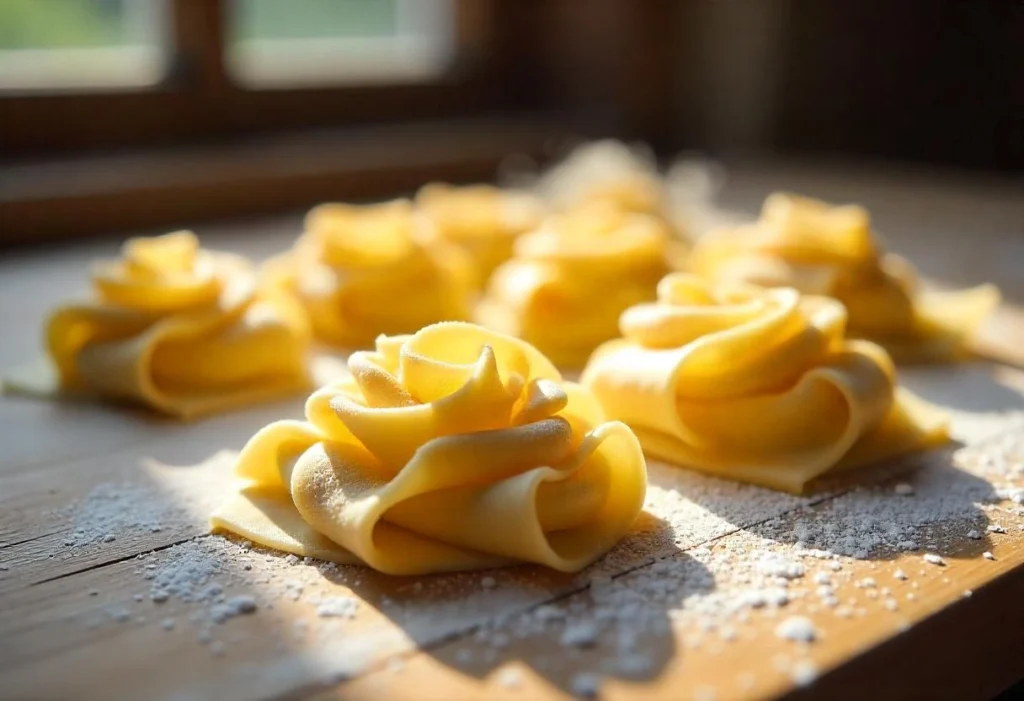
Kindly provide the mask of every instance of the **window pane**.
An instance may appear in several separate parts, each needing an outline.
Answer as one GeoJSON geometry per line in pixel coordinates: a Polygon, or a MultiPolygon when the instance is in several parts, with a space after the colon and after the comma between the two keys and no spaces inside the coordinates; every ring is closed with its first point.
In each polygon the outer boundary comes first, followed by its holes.
{"type": "Polygon", "coordinates": [[[153,84],[163,76],[166,66],[163,37],[166,26],[165,6],[160,0],[0,0],[0,89],[37,89],[79,87],[132,86],[153,84]]]}
{"type": "Polygon", "coordinates": [[[259,87],[293,87],[298,85],[408,82],[433,78],[445,70],[453,54],[452,0],[232,0],[231,5],[231,24],[228,58],[229,68],[240,82],[259,87]]]}

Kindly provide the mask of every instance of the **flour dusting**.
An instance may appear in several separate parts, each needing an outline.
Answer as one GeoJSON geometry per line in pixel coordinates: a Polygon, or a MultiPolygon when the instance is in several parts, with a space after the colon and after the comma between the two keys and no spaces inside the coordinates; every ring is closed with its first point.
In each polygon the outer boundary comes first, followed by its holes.
{"type": "MultiPolygon", "coordinates": [[[[1024,430],[1010,431],[941,459],[912,457],[860,484],[798,497],[652,463],[646,511],[634,530],[605,557],[575,577],[527,567],[409,579],[385,577],[364,569],[269,552],[244,541],[202,535],[130,560],[140,586],[128,594],[131,607],[109,603],[106,626],[143,618],[172,636],[191,635],[214,656],[230,659],[239,632],[254,624],[277,645],[296,646],[302,651],[254,673],[279,685],[309,683],[307,666],[315,658],[319,672],[340,680],[359,674],[373,664],[420,646],[452,640],[450,663],[461,668],[498,669],[512,645],[538,673],[561,679],[565,689],[581,697],[597,696],[605,678],[648,679],[666,664],[661,651],[686,648],[723,652],[750,636],[755,622],[765,617],[776,635],[798,643],[776,667],[798,685],[812,684],[820,672],[802,651],[827,632],[828,620],[854,620],[869,614],[893,616],[894,626],[904,625],[900,602],[913,602],[918,579],[941,576],[969,548],[980,559],[994,559],[989,544],[1024,526],[1024,430]],[[909,556],[897,571],[854,577],[854,564],[909,556]]],[[[66,513],[73,526],[69,548],[107,548],[142,533],[188,532],[195,524],[194,504],[209,498],[210,482],[197,479],[178,482],[172,499],[156,488],[127,484],[101,485],[66,513]]],[[[508,669],[493,677],[498,685],[512,690],[521,683],[519,672],[508,669]]]]}

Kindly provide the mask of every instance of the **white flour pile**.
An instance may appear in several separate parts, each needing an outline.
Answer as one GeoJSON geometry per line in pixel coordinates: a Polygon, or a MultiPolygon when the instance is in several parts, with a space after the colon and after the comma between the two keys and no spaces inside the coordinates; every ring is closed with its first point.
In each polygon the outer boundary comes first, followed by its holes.
{"type": "Polygon", "coordinates": [[[161,533],[168,538],[175,539],[204,531],[209,514],[218,502],[220,493],[229,478],[234,454],[229,451],[220,451],[201,464],[189,468],[171,467],[150,460],[143,464],[154,483],[116,482],[98,484],[84,497],[66,507],[44,514],[49,523],[67,523],[67,531],[48,555],[52,558],[66,555],[75,556],[97,552],[124,538],[138,539],[140,535],[161,533]]]}
{"type": "MultiPolygon", "coordinates": [[[[200,642],[211,642],[213,626],[222,624],[237,616],[254,613],[262,607],[272,608],[277,600],[301,601],[304,590],[322,586],[323,575],[337,570],[332,563],[319,563],[299,569],[308,570],[302,579],[275,577],[284,558],[276,554],[254,549],[247,543],[238,544],[219,537],[209,536],[194,539],[159,552],[138,556],[135,574],[150,582],[148,598],[155,604],[177,601],[193,605],[188,619],[199,626],[200,642]],[[240,590],[258,591],[258,595],[232,593],[240,590]]],[[[360,601],[354,597],[326,596],[314,593],[304,599],[316,608],[321,617],[354,618],[360,601]]],[[[295,565],[301,561],[293,558],[295,565]]]]}
{"type": "Polygon", "coordinates": [[[155,533],[161,531],[168,522],[181,522],[186,510],[172,504],[155,488],[134,484],[101,484],[92,490],[83,500],[60,512],[48,515],[56,519],[67,513],[73,513],[73,530],[64,539],[62,544],[67,547],[78,547],[116,540],[118,534],[141,531],[155,533]]]}

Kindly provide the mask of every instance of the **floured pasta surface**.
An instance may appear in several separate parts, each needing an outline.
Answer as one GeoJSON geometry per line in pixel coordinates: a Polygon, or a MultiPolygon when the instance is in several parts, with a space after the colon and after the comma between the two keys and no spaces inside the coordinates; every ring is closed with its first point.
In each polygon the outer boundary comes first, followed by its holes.
{"type": "Polygon", "coordinates": [[[833,206],[811,199],[779,193],[767,197],[758,222],[709,234],[699,241],[690,258],[691,270],[715,282],[750,282],[763,285],[793,287],[804,293],[830,295],[845,304],[849,314],[849,335],[881,343],[897,360],[950,360],[965,356],[969,338],[999,302],[998,289],[988,284],[954,293],[922,290],[912,265],[900,256],[882,251],[872,234],[868,212],[858,205],[833,206]]]}
{"type": "Polygon", "coordinates": [[[300,391],[309,387],[308,362],[309,328],[301,309],[283,299],[269,300],[256,295],[256,274],[248,262],[232,254],[202,250],[194,234],[184,231],[151,238],[130,239],[124,244],[121,259],[97,262],[92,273],[93,299],[57,308],[46,325],[46,343],[53,369],[42,364],[16,371],[5,382],[5,391],[33,395],[82,394],[138,403],[177,417],[190,418],[300,391]]]}
{"type": "Polygon", "coordinates": [[[244,448],[237,463],[238,490],[212,519],[213,526],[280,550],[347,563],[362,563],[388,574],[412,574],[464,570],[527,562],[575,572],[601,556],[626,533],[642,508],[646,487],[646,468],[637,438],[622,422],[607,422],[589,391],[565,381],[545,357],[525,342],[469,324],[455,322],[431,325],[410,336],[380,337],[375,351],[354,353],[349,360],[352,377],[321,389],[308,399],[305,421],[280,421],[261,430],[244,448]]]}
{"type": "Polygon", "coordinates": [[[629,306],[654,298],[657,281],[672,268],[679,243],[672,240],[663,223],[655,217],[626,211],[613,204],[598,202],[549,218],[541,228],[517,240],[514,258],[500,267],[492,277],[487,294],[478,309],[478,320],[485,325],[524,338],[561,365],[581,367],[596,346],[617,335],[617,318],[629,306]]]}
{"type": "Polygon", "coordinates": [[[897,386],[891,361],[883,349],[867,341],[844,341],[846,313],[841,304],[827,297],[803,296],[792,288],[767,289],[745,284],[712,285],[692,275],[675,273],[660,281],[657,303],[637,305],[622,314],[622,337],[598,348],[583,374],[582,384],[592,390],[610,417],[627,422],[636,432],[647,454],[719,476],[800,493],[809,481],[829,471],[849,468],[946,441],[945,419],[938,411],[897,386]]]}
{"type": "MultiPolygon", "coordinates": [[[[603,140],[580,145],[562,161],[549,170],[539,183],[539,189],[556,211],[569,211],[596,203],[603,203],[626,212],[640,213],[657,217],[668,227],[678,229],[670,213],[670,193],[658,170],[652,153],[644,149],[630,147],[623,143],[612,140],[603,140]]],[[[683,239],[686,232],[678,232],[683,239]]]]}
{"type": "Polygon", "coordinates": [[[483,285],[497,266],[512,256],[515,239],[520,235],[536,228],[540,223],[544,213],[544,207],[540,199],[531,194],[502,189],[488,185],[477,185],[458,187],[433,182],[423,187],[417,194],[416,203],[427,219],[436,235],[462,248],[472,258],[477,284],[483,285]]]}
{"type": "Polygon", "coordinates": [[[473,279],[472,263],[462,250],[430,234],[428,225],[407,199],[371,205],[325,204],[312,209],[305,220],[305,231],[290,251],[265,263],[264,287],[270,295],[297,301],[307,312],[317,339],[340,346],[369,346],[378,334],[408,333],[435,321],[468,319],[473,279]]]}

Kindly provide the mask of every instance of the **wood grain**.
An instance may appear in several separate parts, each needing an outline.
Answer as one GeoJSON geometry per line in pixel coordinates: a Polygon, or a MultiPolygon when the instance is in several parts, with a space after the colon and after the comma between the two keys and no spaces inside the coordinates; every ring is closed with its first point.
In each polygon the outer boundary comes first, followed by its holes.
{"type": "Polygon", "coordinates": [[[564,139],[564,131],[543,120],[490,118],[470,121],[421,122],[251,138],[215,145],[194,145],[84,158],[61,158],[3,166],[0,193],[0,246],[39,244],[59,239],[86,237],[128,227],[179,226],[201,219],[280,212],[314,205],[322,201],[379,199],[416,190],[422,183],[435,180],[458,182],[489,178],[509,152],[538,157],[549,142],[564,139]]]}
{"type": "MultiPolygon", "coordinates": [[[[174,601],[161,605],[132,598],[149,592],[135,555],[160,549],[203,532],[201,512],[196,514],[195,530],[119,536],[116,544],[72,558],[57,543],[37,542],[17,559],[4,554],[3,605],[0,609],[0,670],[12,698],[171,698],[186,692],[200,698],[451,698],[562,698],[580,672],[605,668],[617,656],[615,632],[604,633],[591,648],[570,648],[558,642],[565,629],[562,621],[523,637],[517,620],[542,604],[555,603],[582,619],[599,615],[587,586],[597,576],[612,576],[634,590],[652,624],[633,649],[652,661],[652,670],[632,675],[606,674],[601,698],[690,698],[714,688],[719,699],[772,697],[793,688],[792,669],[797,660],[810,661],[822,676],[810,688],[817,698],[943,698],[943,690],[958,689],[957,698],[985,698],[1021,674],[1019,589],[1024,571],[1024,519],[1004,502],[994,502],[988,512],[1008,531],[975,541],[945,533],[931,534],[948,565],[940,568],[923,562],[919,553],[859,561],[843,560],[842,577],[812,560],[804,581],[820,570],[833,574],[837,598],[855,613],[846,619],[807,596],[794,597],[784,609],[753,610],[728,641],[703,626],[700,617],[672,615],[682,601],[735,587],[725,580],[709,583],[695,563],[698,549],[755,551],[767,545],[789,553],[792,543],[765,541],[765,534],[785,532],[806,516],[807,502],[794,501],[789,509],[761,523],[726,524],[707,540],[681,538],[682,547],[629,548],[596,570],[575,578],[530,568],[494,572],[498,590],[522,592],[521,597],[489,596],[478,574],[457,578],[391,578],[349,569],[336,575],[288,565],[282,557],[253,558],[257,570],[277,582],[300,577],[308,590],[327,596],[356,596],[361,603],[358,617],[344,625],[343,635],[326,636],[332,651],[326,658],[316,636],[295,635],[297,620],[316,632],[320,623],[308,603],[266,596],[267,582],[231,582],[231,593],[250,593],[268,602],[258,613],[216,629],[216,638],[228,644],[222,656],[196,641],[193,606],[174,601]],[[814,618],[821,639],[809,647],[779,640],[772,631],[782,617],[800,614],[814,618]],[[646,573],[661,556],[694,568],[661,594],[646,573]],[[856,583],[866,576],[893,590],[898,609],[891,612],[856,583]],[[489,640],[506,628],[511,642],[506,648],[481,643],[474,631],[489,627],[489,640]],[[498,681],[510,667],[519,671],[518,686],[508,689],[498,681]],[[319,690],[336,675],[353,677],[334,690],[319,690]],[[921,664],[930,656],[958,663],[950,665],[921,664]],[[171,617],[176,629],[165,632],[156,621],[171,617]],[[131,612],[125,622],[110,619],[121,609],[131,612]],[[910,579],[896,580],[895,569],[905,569],[910,579]],[[54,550],[64,554],[55,562],[45,554],[54,550]],[[969,651],[956,641],[970,639],[969,651]],[[109,679],[119,679],[115,694],[109,679]]],[[[930,471],[948,469],[948,454],[934,453],[897,479],[913,485],[930,471]]],[[[980,455],[997,455],[1004,435],[1022,430],[1018,423],[978,447],[980,455]]],[[[671,490],[678,470],[654,470],[652,484],[671,490]]],[[[812,509],[824,509],[847,493],[841,490],[811,501],[812,509]]],[[[113,476],[101,469],[90,480],[101,484],[113,476]]],[[[120,478],[146,480],[144,472],[120,478]]]]}
{"type": "MultiPolygon", "coordinates": [[[[1019,505],[994,493],[977,460],[1017,466],[1023,458],[1008,439],[1024,433],[1024,371],[973,364],[902,370],[903,382],[926,398],[950,408],[956,439],[970,447],[916,456],[825,486],[809,498],[775,497],[652,463],[650,512],[626,541],[595,566],[573,577],[529,567],[447,577],[391,578],[353,568],[329,570],[231,544],[223,545],[221,580],[228,594],[255,596],[257,613],[210,625],[209,607],[179,600],[152,603],[146,573],[173,563],[179,542],[212,547],[220,540],[199,540],[225,474],[207,461],[238,447],[270,419],[299,415],[302,398],[184,425],[117,408],[0,399],[0,697],[14,699],[378,699],[567,698],[583,673],[601,673],[601,698],[690,698],[987,699],[1024,674],[1024,516],[1019,505]],[[795,534],[807,518],[828,516],[860,489],[890,490],[897,480],[921,490],[949,484],[967,518],[922,529],[920,541],[945,559],[944,568],[921,561],[923,552],[878,552],[865,559],[842,558],[832,577],[840,607],[825,606],[814,592],[814,576],[832,562],[803,557],[808,572],[792,585],[787,606],[749,609],[726,636],[720,619],[710,628],[700,607],[736,595],[738,585],[716,557],[771,549],[796,558],[795,534]],[[150,496],[154,509],[174,514],[158,532],[119,526],[112,541],[65,546],[92,497],[105,486],[150,496]],[[560,644],[567,621],[608,615],[602,592],[610,581],[627,592],[626,604],[643,624],[630,650],[647,664],[630,666],[611,622],[585,647],[560,644]],[[820,638],[811,645],[782,640],[773,632],[781,619],[798,614],[812,618],[820,638]],[[360,603],[353,619],[323,619],[316,612],[321,597],[352,597],[360,603]],[[541,605],[569,613],[536,630],[527,625],[541,605]],[[967,521],[982,531],[997,523],[1005,532],[966,538],[967,521]],[[295,600],[285,591],[290,580],[304,587],[295,600]],[[876,587],[857,586],[870,576],[876,587]]],[[[112,241],[54,252],[27,253],[0,261],[0,313],[9,339],[0,350],[0,362],[11,365],[36,351],[37,325],[46,309],[80,289],[86,260],[115,250],[112,241]]],[[[998,236],[1001,220],[1018,205],[975,193],[972,206],[988,208],[990,251],[957,274],[996,280],[1016,300],[1020,283],[1005,259],[1020,259],[1017,239],[998,236]]],[[[211,246],[237,249],[260,258],[290,243],[301,215],[197,229],[211,246]]],[[[787,178],[740,170],[727,196],[752,210],[766,188],[787,178]]],[[[922,267],[941,281],[945,252],[966,245],[933,221],[943,246],[937,262],[921,256],[922,267]]],[[[882,207],[881,217],[896,246],[916,249],[914,237],[900,238],[901,219],[882,207]]],[[[995,337],[1017,338],[1024,330],[1012,312],[993,323],[995,337]]],[[[1024,473],[1010,469],[997,486],[1024,485],[1024,473]]],[[[830,181],[822,177],[817,194],[827,195],[830,181]]]]}
{"type": "MultiPolygon", "coordinates": [[[[601,699],[757,698],[771,698],[791,692],[791,698],[854,699],[989,698],[1024,675],[1024,639],[1020,633],[1024,617],[1017,599],[1024,582],[1024,539],[1018,536],[990,545],[997,561],[981,559],[979,551],[960,551],[946,568],[922,571],[920,556],[908,556],[881,563],[866,561],[853,566],[851,581],[869,576],[897,591],[899,610],[889,611],[849,583],[835,588],[841,601],[858,600],[866,613],[843,619],[814,605],[811,597],[790,602],[783,613],[771,610],[756,613],[729,643],[693,624],[674,623],[666,636],[653,635],[640,646],[644,654],[665,662],[656,675],[631,679],[607,675],[601,687],[601,699]],[[808,647],[780,640],[772,631],[783,616],[808,615],[814,620],[822,640],[808,647]],[[796,659],[810,661],[822,675],[805,689],[796,689],[791,669],[796,659]],[[892,573],[901,568],[911,572],[916,588],[895,579],[892,573]],[[917,600],[905,600],[911,590],[917,600]]],[[[614,651],[614,639],[605,639],[571,657],[552,633],[519,640],[492,660],[463,662],[459,654],[471,645],[464,639],[413,657],[398,669],[380,670],[315,698],[358,699],[401,697],[415,689],[437,689],[437,693],[417,694],[417,698],[473,699],[562,698],[571,692],[574,675],[598,668],[614,651]],[[510,690],[498,682],[502,670],[512,668],[522,671],[522,685],[510,690]],[[544,658],[561,662],[544,667],[544,658]]],[[[712,548],[742,546],[745,535],[737,532],[710,544],[712,548]]],[[[586,593],[578,595],[586,607],[586,593]]]]}

